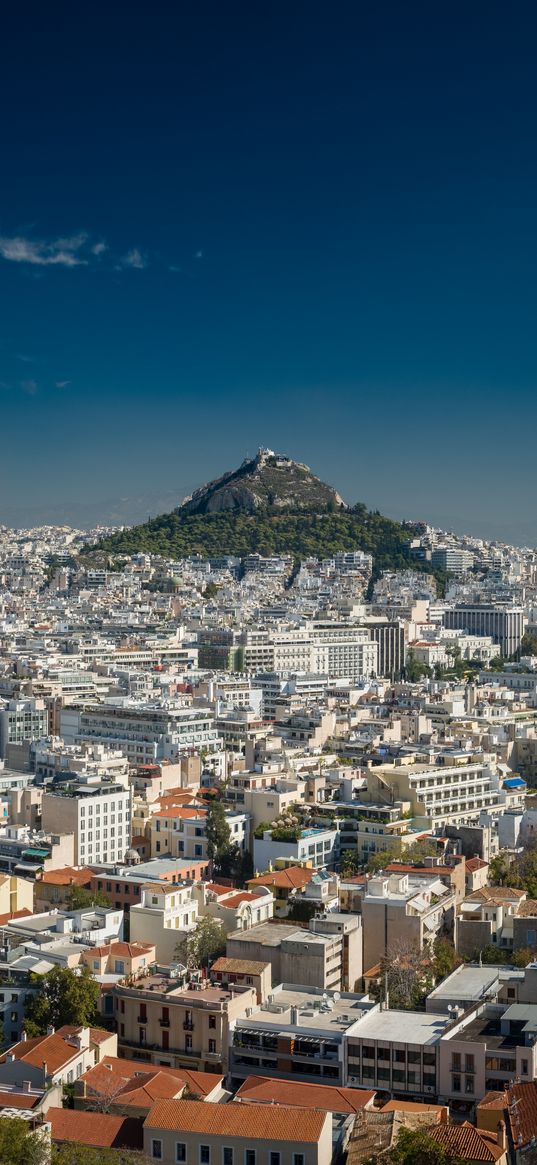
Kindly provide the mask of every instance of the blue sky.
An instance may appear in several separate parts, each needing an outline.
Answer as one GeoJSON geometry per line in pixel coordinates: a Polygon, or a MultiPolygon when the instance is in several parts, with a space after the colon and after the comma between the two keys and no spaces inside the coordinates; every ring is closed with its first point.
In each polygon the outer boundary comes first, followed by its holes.
{"type": "Polygon", "coordinates": [[[45,510],[128,497],[141,517],[161,498],[182,495],[265,444],[307,461],[351,502],[359,499],[392,515],[416,517],[498,536],[537,540],[531,504],[535,488],[534,432],[537,419],[537,109],[534,55],[537,20],[535,4],[386,2],[198,3],[55,5],[53,10],[30,0],[5,14],[3,33],[0,212],[0,520],[31,520],[45,510]]]}

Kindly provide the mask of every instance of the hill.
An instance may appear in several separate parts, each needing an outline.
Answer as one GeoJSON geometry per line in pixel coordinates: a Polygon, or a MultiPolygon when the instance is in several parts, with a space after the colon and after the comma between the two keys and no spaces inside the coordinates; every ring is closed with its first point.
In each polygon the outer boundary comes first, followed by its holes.
{"type": "Polygon", "coordinates": [[[228,472],[198,489],[182,503],[178,512],[205,514],[235,511],[251,514],[261,509],[324,510],[328,507],[337,508],[346,506],[336,490],[316,477],[308,466],[262,447],[254,458],[245,460],[238,469],[228,472]]]}
{"type": "Polygon", "coordinates": [[[328,557],[339,551],[361,549],[373,555],[375,576],[383,569],[398,569],[414,565],[408,557],[406,545],[410,532],[409,527],[367,509],[362,503],[348,508],[334,489],[313,475],[309,467],[263,449],[256,457],[198,490],[175,510],[108,537],[87,552],[89,557],[109,561],[138,552],[146,552],[176,559],[197,553],[206,556],[261,554],[289,554],[296,558],[328,557]]]}

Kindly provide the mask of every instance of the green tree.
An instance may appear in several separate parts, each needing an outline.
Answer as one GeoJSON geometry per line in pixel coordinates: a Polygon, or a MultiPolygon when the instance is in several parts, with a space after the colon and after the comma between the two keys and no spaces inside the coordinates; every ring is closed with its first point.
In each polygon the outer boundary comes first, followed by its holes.
{"type": "Polygon", "coordinates": [[[108,907],[112,905],[111,899],[100,890],[92,891],[80,885],[73,884],[68,889],[65,896],[67,908],[70,910],[77,910],[90,909],[95,906],[108,907]]]}
{"type": "Polygon", "coordinates": [[[58,1145],[53,1145],[51,1156],[51,1165],[151,1165],[145,1153],[126,1149],[110,1148],[98,1148],[75,1142],[66,1142],[58,1145]]]}
{"type": "Polygon", "coordinates": [[[434,942],[433,949],[433,970],[435,980],[443,979],[450,975],[461,962],[452,943],[445,939],[439,938],[434,942]]]}
{"type": "Polygon", "coordinates": [[[199,918],[194,929],[178,942],[175,952],[175,957],[186,966],[191,969],[207,966],[225,950],[225,932],[221,921],[208,915],[199,918]]]}
{"type": "Polygon", "coordinates": [[[377,873],[385,869],[386,865],[393,861],[401,857],[401,847],[400,842],[394,842],[390,849],[385,851],[373,853],[370,854],[367,863],[367,871],[373,874],[377,873]]]}
{"type": "Polygon", "coordinates": [[[230,849],[230,842],[231,834],[230,827],[225,815],[225,808],[223,802],[217,798],[213,798],[208,805],[205,831],[207,842],[207,849],[208,857],[218,866],[230,849]]]}
{"type": "Polygon", "coordinates": [[[203,592],[203,597],[209,601],[213,599],[217,596],[219,592],[219,588],[214,582],[210,581],[207,584],[203,592]]]}
{"type": "Polygon", "coordinates": [[[533,656],[537,655],[537,633],[527,630],[522,637],[518,654],[519,658],[522,656],[533,656]]]}
{"type": "Polygon", "coordinates": [[[419,1129],[401,1128],[394,1146],[371,1157],[365,1165],[463,1165],[463,1161],[447,1148],[436,1140],[426,1129],[419,1129]]]}
{"type": "Polygon", "coordinates": [[[26,1005],[25,1030],[28,1036],[45,1034],[49,1025],[59,1028],[64,1025],[89,1026],[99,1026],[100,987],[87,967],[83,967],[79,975],[68,967],[55,967],[42,976],[34,976],[34,981],[39,983],[39,992],[29,999],[26,1005]]]}
{"type": "Polygon", "coordinates": [[[347,877],[352,876],[358,872],[360,868],[360,863],[358,855],[355,850],[344,850],[341,855],[341,859],[340,863],[341,869],[341,877],[347,877]]]}
{"type": "Polygon", "coordinates": [[[408,681],[412,683],[417,682],[425,676],[430,676],[431,672],[429,667],[418,660],[413,650],[409,648],[405,664],[405,676],[408,681]]]}
{"type": "Polygon", "coordinates": [[[31,1132],[26,1121],[19,1118],[6,1118],[0,1120],[0,1160],[3,1165],[44,1165],[48,1160],[47,1145],[40,1132],[31,1132]]]}

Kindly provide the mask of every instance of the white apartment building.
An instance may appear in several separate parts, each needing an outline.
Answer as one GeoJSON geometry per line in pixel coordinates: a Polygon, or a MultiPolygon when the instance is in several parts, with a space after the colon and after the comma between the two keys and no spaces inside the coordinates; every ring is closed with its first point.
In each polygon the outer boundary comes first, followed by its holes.
{"type": "Polygon", "coordinates": [[[429,764],[411,764],[397,763],[391,766],[379,766],[369,771],[368,778],[368,798],[385,803],[394,800],[409,803],[413,815],[428,818],[436,825],[477,822],[481,810],[494,808],[501,803],[499,775],[483,760],[477,761],[464,753],[460,757],[446,758],[445,763],[429,764]]]}
{"type": "Polygon", "coordinates": [[[42,804],[42,825],[44,830],[53,830],[74,835],[74,865],[122,862],[130,845],[131,835],[131,790],[115,782],[105,780],[91,784],[74,779],[61,788],[43,795],[42,804]]]}
{"type": "Polygon", "coordinates": [[[179,705],[172,702],[140,702],[127,698],[108,699],[102,705],[76,709],[70,708],[62,709],[60,722],[61,734],[66,743],[78,743],[82,741],[101,742],[122,750],[132,764],[144,765],[168,759],[174,761],[183,753],[189,750],[214,752],[220,750],[221,742],[217,732],[213,712],[209,709],[179,705]]]}
{"type": "Polygon", "coordinates": [[[500,647],[502,656],[510,656],[517,650],[525,630],[527,620],[523,607],[496,604],[457,603],[453,608],[445,610],[443,620],[445,628],[464,629],[471,634],[490,636],[500,647]]]}
{"type": "Polygon", "coordinates": [[[47,736],[48,730],[48,713],[43,700],[33,698],[24,700],[10,700],[5,702],[0,710],[0,758],[5,758],[8,745],[17,745],[47,736]]]}

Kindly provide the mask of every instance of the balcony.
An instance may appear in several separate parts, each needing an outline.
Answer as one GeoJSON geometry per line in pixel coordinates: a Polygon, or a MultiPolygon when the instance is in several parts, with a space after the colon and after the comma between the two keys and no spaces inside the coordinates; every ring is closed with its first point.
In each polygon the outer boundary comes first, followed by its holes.
{"type": "Polygon", "coordinates": [[[169,1028],[170,1026],[170,1019],[168,1018],[159,1018],[159,1023],[161,1027],[169,1028]]]}
{"type": "Polygon", "coordinates": [[[147,1024],[148,1020],[148,1019],[147,1015],[140,1015],[142,1014],[138,1015],[137,1020],[138,1024],[147,1024]]]}
{"type": "Polygon", "coordinates": [[[193,1031],[194,1029],[194,1024],[192,1020],[185,1020],[183,1023],[183,1030],[188,1031],[193,1031]]]}

